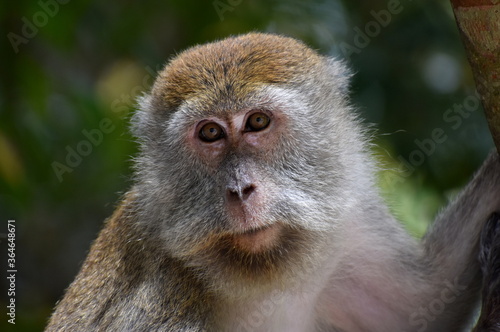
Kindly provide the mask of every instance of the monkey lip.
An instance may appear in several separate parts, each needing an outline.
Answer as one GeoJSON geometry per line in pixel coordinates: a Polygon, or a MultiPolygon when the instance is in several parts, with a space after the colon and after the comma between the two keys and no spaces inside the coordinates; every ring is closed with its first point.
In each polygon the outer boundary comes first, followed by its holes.
{"type": "Polygon", "coordinates": [[[271,225],[267,225],[247,230],[233,235],[233,238],[235,246],[246,251],[254,253],[262,252],[267,250],[273,247],[277,243],[281,233],[282,226],[277,223],[271,225]]]}

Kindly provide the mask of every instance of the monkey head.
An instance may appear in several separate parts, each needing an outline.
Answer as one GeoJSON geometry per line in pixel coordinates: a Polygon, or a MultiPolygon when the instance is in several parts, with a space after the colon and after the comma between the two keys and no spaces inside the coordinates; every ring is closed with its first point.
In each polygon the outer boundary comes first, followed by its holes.
{"type": "Polygon", "coordinates": [[[342,63],[319,55],[299,41],[282,36],[254,33],[188,49],[172,59],[160,73],[150,93],[140,99],[140,106],[133,120],[133,131],[141,143],[140,154],[136,161],[136,193],[148,236],[158,237],[167,251],[193,268],[198,268],[210,280],[227,279],[233,274],[255,280],[280,280],[290,273],[297,273],[306,261],[311,263],[326,243],[322,238],[334,236],[339,220],[348,219],[348,215],[362,199],[363,186],[359,174],[368,174],[364,168],[369,167],[361,157],[364,153],[364,139],[346,97],[349,74],[342,63]]]}

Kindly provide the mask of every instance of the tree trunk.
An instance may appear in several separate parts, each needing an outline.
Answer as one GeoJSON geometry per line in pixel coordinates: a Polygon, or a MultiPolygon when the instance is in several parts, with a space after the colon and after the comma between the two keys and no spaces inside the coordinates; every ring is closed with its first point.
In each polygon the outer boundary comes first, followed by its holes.
{"type": "Polygon", "coordinates": [[[472,68],[478,91],[481,97],[487,120],[497,149],[500,154],[500,0],[451,0],[457,22],[468,57],[469,62],[472,68]]]}

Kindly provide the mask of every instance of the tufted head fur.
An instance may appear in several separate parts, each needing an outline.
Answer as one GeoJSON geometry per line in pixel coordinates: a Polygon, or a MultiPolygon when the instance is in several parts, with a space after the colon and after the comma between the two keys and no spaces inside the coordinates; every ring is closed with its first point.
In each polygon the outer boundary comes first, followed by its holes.
{"type": "Polygon", "coordinates": [[[157,96],[163,105],[170,109],[177,107],[185,100],[198,97],[211,101],[225,97],[241,99],[249,92],[264,84],[289,84],[293,81],[299,83],[321,61],[321,57],[300,42],[292,39],[263,34],[249,34],[239,37],[226,39],[222,42],[211,43],[191,48],[182,53],[170,62],[159,76],[153,88],[152,93],[157,96]]]}

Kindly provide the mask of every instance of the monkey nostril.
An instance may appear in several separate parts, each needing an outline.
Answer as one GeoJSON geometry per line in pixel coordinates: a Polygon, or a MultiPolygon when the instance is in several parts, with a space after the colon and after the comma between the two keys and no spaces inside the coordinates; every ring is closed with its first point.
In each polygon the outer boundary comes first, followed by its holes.
{"type": "Polygon", "coordinates": [[[243,188],[237,187],[239,188],[227,188],[226,193],[228,201],[246,201],[255,190],[255,186],[253,184],[249,184],[251,185],[248,185],[243,188]]]}
{"type": "Polygon", "coordinates": [[[226,194],[227,197],[229,201],[235,201],[239,200],[239,196],[238,191],[231,189],[227,189],[226,194]]]}
{"type": "Polygon", "coordinates": [[[242,200],[246,200],[254,191],[255,189],[254,185],[248,185],[247,187],[243,188],[242,193],[242,200]]]}

